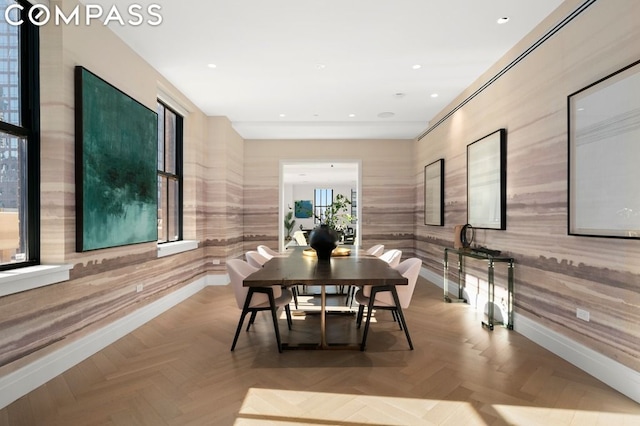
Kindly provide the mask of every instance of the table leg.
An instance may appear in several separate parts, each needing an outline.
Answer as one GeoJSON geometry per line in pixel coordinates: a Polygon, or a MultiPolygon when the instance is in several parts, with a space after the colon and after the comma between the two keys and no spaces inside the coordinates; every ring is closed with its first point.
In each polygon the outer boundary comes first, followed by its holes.
{"type": "Polygon", "coordinates": [[[321,288],[321,310],[320,314],[321,316],[320,320],[321,328],[321,340],[320,345],[323,349],[327,347],[326,334],[326,286],[322,285],[321,288]]]}
{"type": "Polygon", "coordinates": [[[508,314],[508,321],[507,328],[512,330],[514,325],[513,322],[513,303],[514,299],[513,290],[514,292],[513,285],[513,281],[514,265],[512,260],[508,266],[508,300],[507,304],[508,314]]]}
{"type": "Polygon", "coordinates": [[[489,260],[488,271],[488,319],[487,323],[482,322],[484,326],[485,324],[490,330],[494,330],[494,301],[495,297],[494,276],[494,262],[491,260],[489,260]]]}

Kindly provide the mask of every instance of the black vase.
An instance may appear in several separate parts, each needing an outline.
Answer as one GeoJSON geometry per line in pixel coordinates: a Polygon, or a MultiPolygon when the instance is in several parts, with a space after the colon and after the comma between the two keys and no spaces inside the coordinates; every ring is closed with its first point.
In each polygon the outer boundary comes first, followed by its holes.
{"type": "Polygon", "coordinates": [[[329,260],[332,252],[337,246],[338,238],[336,231],[330,228],[325,223],[313,229],[309,238],[309,244],[316,252],[318,260],[329,260]]]}

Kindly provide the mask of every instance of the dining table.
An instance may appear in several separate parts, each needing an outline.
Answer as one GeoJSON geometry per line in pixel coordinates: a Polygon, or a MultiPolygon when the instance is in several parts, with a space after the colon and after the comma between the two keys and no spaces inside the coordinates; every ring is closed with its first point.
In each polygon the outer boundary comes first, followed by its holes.
{"type": "Polygon", "coordinates": [[[360,344],[339,342],[327,342],[326,324],[327,304],[327,286],[362,286],[367,285],[384,287],[393,293],[397,301],[396,285],[408,285],[408,280],[386,262],[355,247],[348,248],[340,245],[342,255],[334,255],[328,260],[319,260],[309,247],[300,246],[291,248],[279,256],[275,256],[265,263],[262,268],[246,277],[243,281],[244,287],[255,288],[279,285],[285,287],[289,287],[297,285],[318,286],[321,290],[320,313],[320,342],[295,344],[291,343],[282,343],[282,349],[357,349],[364,350],[364,341],[360,344]]]}

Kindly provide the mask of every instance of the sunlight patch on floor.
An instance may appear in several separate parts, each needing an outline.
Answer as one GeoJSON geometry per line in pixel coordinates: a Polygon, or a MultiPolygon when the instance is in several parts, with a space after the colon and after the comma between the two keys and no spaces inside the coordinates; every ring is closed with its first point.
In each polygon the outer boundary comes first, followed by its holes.
{"type": "Polygon", "coordinates": [[[350,425],[362,424],[369,425],[420,425],[439,424],[452,415],[464,420],[465,424],[483,424],[482,417],[477,414],[472,406],[466,402],[427,400],[403,398],[297,391],[250,388],[234,425],[279,424],[327,424],[350,425]]]}
{"type": "Polygon", "coordinates": [[[640,415],[545,407],[491,404],[472,404],[468,402],[360,395],[269,389],[250,388],[246,396],[234,425],[238,426],[263,424],[304,425],[322,425],[327,424],[348,426],[355,425],[480,425],[493,424],[498,418],[500,423],[524,426],[531,425],[559,426],[592,424],[597,425],[623,425],[640,424],[640,415]]]}

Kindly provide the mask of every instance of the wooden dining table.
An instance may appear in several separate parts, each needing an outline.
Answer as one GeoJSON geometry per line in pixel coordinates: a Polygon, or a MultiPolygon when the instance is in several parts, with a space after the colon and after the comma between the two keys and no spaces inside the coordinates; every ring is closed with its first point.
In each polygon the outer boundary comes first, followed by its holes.
{"type": "Polygon", "coordinates": [[[319,260],[314,256],[305,251],[309,247],[295,247],[280,256],[275,256],[264,264],[262,268],[245,278],[242,284],[246,287],[261,287],[278,285],[289,287],[296,285],[319,286],[321,290],[320,323],[320,342],[299,344],[283,343],[282,349],[364,349],[364,344],[327,342],[326,333],[326,286],[362,286],[366,285],[387,287],[395,294],[395,285],[408,285],[408,280],[384,261],[374,256],[369,255],[353,247],[347,256],[332,256],[330,260],[319,260]]]}

